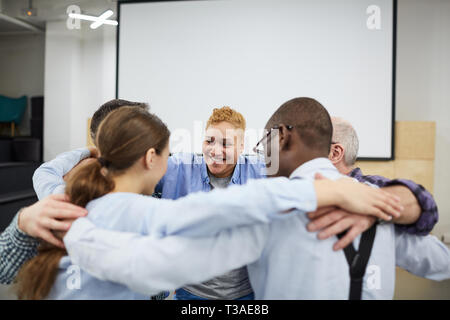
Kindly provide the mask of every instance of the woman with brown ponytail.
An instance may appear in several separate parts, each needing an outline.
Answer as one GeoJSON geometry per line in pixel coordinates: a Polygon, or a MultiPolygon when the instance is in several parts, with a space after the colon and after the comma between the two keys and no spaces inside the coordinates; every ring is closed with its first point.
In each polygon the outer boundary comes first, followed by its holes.
{"type": "MultiPolygon", "coordinates": [[[[178,200],[158,199],[151,197],[157,183],[166,172],[169,153],[168,145],[170,133],[165,124],[156,116],[138,108],[123,107],[110,113],[101,124],[96,137],[96,143],[100,154],[99,158],[90,160],[84,166],[75,168],[68,180],[65,191],[71,202],[88,210],[88,217],[73,221],[72,228],[88,219],[99,228],[136,234],[147,235],[158,243],[145,249],[153,259],[144,265],[146,269],[156,270],[156,276],[150,280],[155,283],[156,293],[162,290],[171,290],[190,283],[198,283],[245,265],[257,257],[253,245],[243,246],[241,242],[227,243],[231,228],[265,223],[313,211],[320,207],[335,205],[350,211],[362,214],[371,214],[388,220],[391,215],[398,215],[399,207],[398,200],[384,192],[361,184],[342,181],[277,178],[254,180],[245,185],[190,194],[178,200]],[[172,260],[175,248],[181,243],[189,251],[189,259],[184,259],[183,264],[172,260]],[[218,253],[228,259],[220,263],[216,261],[218,253]],[[202,270],[192,269],[191,264],[198,266],[198,260],[202,270]],[[225,250],[232,251],[239,254],[228,255],[225,250]],[[197,250],[200,244],[205,250],[197,250]],[[205,241],[206,237],[215,238],[205,241]]],[[[138,294],[129,289],[127,284],[120,284],[95,278],[72,263],[71,259],[64,250],[42,243],[37,256],[27,262],[19,272],[17,286],[19,299],[149,299],[148,295],[138,294]]],[[[129,279],[134,271],[132,260],[129,267],[122,271],[129,279]]],[[[109,244],[120,243],[120,235],[110,240],[109,244]]],[[[83,248],[83,253],[89,257],[89,248],[83,248]]],[[[256,235],[248,241],[258,241],[256,235]]],[[[119,250],[118,255],[125,254],[119,250]]],[[[94,236],[102,236],[100,232],[94,236]]]]}
{"type": "MultiPolygon", "coordinates": [[[[66,186],[66,193],[73,204],[90,209],[96,204],[94,200],[91,205],[87,206],[92,200],[102,197],[109,193],[125,191],[149,195],[153,193],[154,187],[164,174],[167,166],[169,131],[164,123],[157,117],[141,109],[132,107],[125,107],[117,113],[111,116],[98,137],[97,145],[101,146],[102,157],[92,160],[74,172],[66,186]],[[128,182],[133,175],[140,176],[141,184],[135,180],[130,186],[128,182]]],[[[18,299],[74,298],[73,293],[77,293],[76,268],[72,279],[61,271],[70,270],[70,260],[65,250],[44,242],[38,250],[38,255],[23,266],[18,275],[18,299]],[[66,278],[67,286],[76,290],[51,290],[56,280],[66,278]]],[[[120,286],[106,283],[107,287],[111,286],[117,290],[108,290],[107,296],[92,296],[92,298],[125,299],[149,298],[144,296],[132,293],[120,286]]],[[[114,230],[131,231],[137,231],[142,223],[144,216],[136,212],[128,212],[129,218],[129,225],[115,225],[114,230]]],[[[95,293],[101,291],[101,281],[86,281],[82,279],[85,292],[95,293]]],[[[115,216],[110,214],[108,224],[104,227],[112,227],[115,216]]],[[[88,297],[80,295],[80,299],[88,297]]]]}

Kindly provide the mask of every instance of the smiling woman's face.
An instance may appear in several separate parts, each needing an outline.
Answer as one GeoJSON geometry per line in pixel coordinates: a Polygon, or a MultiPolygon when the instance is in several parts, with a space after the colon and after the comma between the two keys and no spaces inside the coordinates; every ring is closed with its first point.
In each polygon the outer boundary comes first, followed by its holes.
{"type": "Polygon", "coordinates": [[[212,124],[206,129],[205,136],[202,146],[203,155],[205,159],[209,172],[216,177],[221,178],[231,176],[233,172],[239,156],[243,151],[244,145],[244,133],[242,129],[237,129],[230,123],[226,121],[223,121],[218,123],[212,124]]]}

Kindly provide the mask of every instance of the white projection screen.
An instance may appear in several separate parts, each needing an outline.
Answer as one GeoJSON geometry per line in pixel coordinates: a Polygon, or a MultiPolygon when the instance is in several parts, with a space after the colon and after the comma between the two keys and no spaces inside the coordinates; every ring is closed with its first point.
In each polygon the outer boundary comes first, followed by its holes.
{"type": "Polygon", "coordinates": [[[396,2],[391,0],[204,0],[200,1],[119,1],[119,22],[117,54],[117,98],[148,102],[151,108],[169,127],[172,133],[171,152],[186,151],[200,153],[206,121],[215,107],[230,106],[243,114],[247,121],[245,153],[252,153],[253,146],[262,135],[262,131],[271,114],[284,102],[295,97],[312,97],[322,103],[332,115],[347,119],[354,125],[360,140],[359,159],[393,159],[395,83],[395,40],[396,2]]]}

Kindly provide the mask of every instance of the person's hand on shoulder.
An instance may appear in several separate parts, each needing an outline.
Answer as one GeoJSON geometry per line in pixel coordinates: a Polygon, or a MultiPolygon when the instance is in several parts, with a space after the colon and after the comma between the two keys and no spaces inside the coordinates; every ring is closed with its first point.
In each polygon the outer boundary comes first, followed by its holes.
{"type": "Polygon", "coordinates": [[[372,187],[362,183],[359,183],[350,178],[346,177],[334,181],[325,179],[320,175],[316,175],[315,185],[317,198],[318,208],[334,205],[352,213],[374,216],[381,219],[388,221],[392,220],[392,217],[399,217],[403,209],[400,203],[400,198],[381,189],[372,187]]]}
{"type": "Polygon", "coordinates": [[[53,232],[66,232],[70,227],[73,220],[87,215],[87,209],[69,203],[66,195],[52,195],[32,205],[21,210],[18,219],[18,226],[20,230],[33,237],[39,238],[59,247],[64,248],[63,242],[54,235],[53,232]]]}
{"type": "Polygon", "coordinates": [[[76,169],[77,168],[82,167],[82,166],[99,157],[99,152],[97,148],[92,146],[90,147],[88,147],[88,148],[90,152],[90,157],[82,160],[73,168],[65,175],[64,174],[63,178],[66,183],[76,169]]]}
{"type": "Polygon", "coordinates": [[[318,238],[322,240],[335,236],[345,231],[348,231],[340,240],[336,242],[333,248],[335,250],[339,250],[344,248],[348,245],[359,235],[370,228],[379,218],[390,222],[393,217],[398,218],[404,209],[400,202],[400,198],[381,189],[372,187],[362,183],[358,183],[353,179],[346,177],[334,181],[326,179],[321,174],[316,174],[316,191],[319,191],[318,195],[318,209],[314,212],[308,213],[308,217],[312,220],[307,227],[308,231],[313,232],[319,231],[318,238]]]}
{"type": "Polygon", "coordinates": [[[317,239],[324,240],[336,236],[343,232],[347,231],[345,235],[334,244],[333,250],[337,251],[344,248],[354,241],[355,238],[370,228],[377,220],[375,217],[367,215],[362,215],[351,213],[342,209],[333,206],[331,207],[325,207],[317,210],[317,211],[308,213],[308,216],[311,221],[307,226],[307,230],[310,232],[317,232],[317,239]]]}

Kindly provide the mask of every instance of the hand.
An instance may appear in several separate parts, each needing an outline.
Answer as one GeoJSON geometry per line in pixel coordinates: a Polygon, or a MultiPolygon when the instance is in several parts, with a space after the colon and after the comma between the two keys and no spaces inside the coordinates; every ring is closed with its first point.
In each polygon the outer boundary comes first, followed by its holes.
{"type": "Polygon", "coordinates": [[[353,180],[348,178],[342,178],[336,181],[337,185],[336,187],[340,195],[340,199],[338,203],[339,207],[353,213],[365,215],[371,215],[387,221],[392,220],[392,217],[400,217],[403,208],[400,203],[400,198],[394,195],[377,188],[371,187],[362,183],[357,183],[353,180]]]}
{"type": "Polygon", "coordinates": [[[97,148],[92,146],[88,147],[88,148],[90,152],[90,157],[93,158],[98,158],[99,156],[99,152],[97,148]]]}
{"type": "Polygon", "coordinates": [[[308,213],[308,217],[312,220],[307,226],[308,231],[313,232],[321,230],[317,235],[318,239],[323,240],[339,234],[347,230],[348,230],[344,237],[343,237],[333,245],[333,250],[338,251],[348,246],[359,235],[370,228],[376,221],[375,217],[364,215],[353,214],[335,207],[325,207],[312,212],[308,213]]]}
{"type": "Polygon", "coordinates": [[[52,233],[52,230],[57,231],[67,231],[70,227],[72,223],[65,221],[60,221],[63,219],[74,219],[88,215],[87,214],[87,210],[69,203],[66,195],[52,195],[40,201],[39,201],[32,205],[23,209],[19,214],[18,223],[19,229],[33,237],[42,239],[58,247],[64,248],[63,242],[55,237],[52,233]]]}
{"type": "Polygon", "coordinates": [[[82,160],[79,163],[63,176],[63,179],[66,183],[75,170],[75,168],[81,167],[86,164],[91,162],[93,158],[98,158],[99,154],[99,152],[97,148],[95,147],[88,147],[88,148],[90,152],[90,157],[82,160]]]}
{"type": "MultiPolygon", "coordinates": [[[[58,239],[61,240],[63,240],[64,236],[66,235],[68,231],[67,230],[63,231],[58,231],[52,230],[53,235],[58,239]]],[[[68,223],[70,225],[77,219],[64,219],[66,220],[62,220],[62,222],[68,223]]]]}

